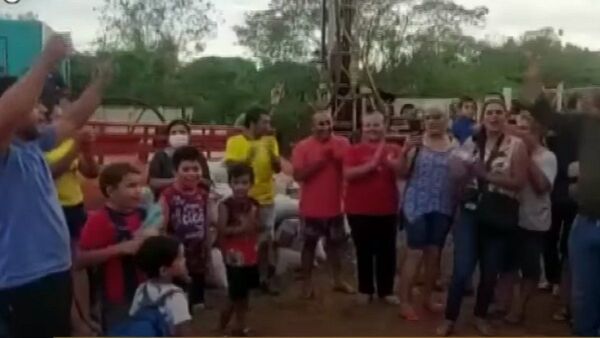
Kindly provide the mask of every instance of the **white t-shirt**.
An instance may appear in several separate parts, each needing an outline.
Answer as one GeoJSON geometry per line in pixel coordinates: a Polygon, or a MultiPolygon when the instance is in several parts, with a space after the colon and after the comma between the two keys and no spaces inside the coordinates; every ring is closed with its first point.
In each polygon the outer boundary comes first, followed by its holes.
{"type": "Polygon", "coordinates": [[[138,310],[142,306],[148,302],[155,303],[164,295],[168,292],[173,293],[164,299],[164,305],[160,307],[160,311],[165,317],[166,321],[172,329],[176,326],[192,319],[189,309],[188,301],[186,295],[182,289],[172,284],[165,284],[148,281],[139,286],[136,291],[130,310],[130,315],[133,316],[138,310]],[[148,299],[145,299],[144,292],[146,290],[148,299]]]}
{"type": "MultiPolygon", "coordinates": [[[[537,231],[548,231],[551,225],[551,203],[550,192],[546,193],[542,195],[538,195],[533,189],[529,181],[521,192],[520,197],[520,213],[519,222],[521,227],[528,230],[537,231]]],[[[543,173],[547,180],[553,185],[557,174],[557,160],[555,154],[544,148],[540,148],[532,157],[533,161],[543,173]]]]}

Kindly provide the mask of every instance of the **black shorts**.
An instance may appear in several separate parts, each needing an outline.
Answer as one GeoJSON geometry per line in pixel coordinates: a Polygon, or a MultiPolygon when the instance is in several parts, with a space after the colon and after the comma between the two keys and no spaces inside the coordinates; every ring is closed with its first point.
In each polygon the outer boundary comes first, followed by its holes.
{"type": "Polygon", "coordinates": [[[87,214],[83,203],[73,206],[68,206],[63,207],[63,210],[65,217],[69,230],[71,239],[75,240],[79,239],[81,231],[87,220],[87,214]]]}
{"type": "Polygon", "coordinates": [[[258,266],[255,265],[251,266],[244,266],[238,267],[227,265],[226,268],[227,274],[229,298],[233,301],[243,300],[248,299],[250,291],[257,288],[259,285],[259,273],[258,266]]]}
{"type": "Polygon", "coordinates": [[[303,234],[306,241],[318,241],[322,236],[327,240],[325,241],[335,244],[344,242],[348,237],[345,227],[344,221],[344,217],[342,215],[329,218],[303,218],[304,232],[303,234]]]}
{"type": "Polygon", "coordinates": [[[543,252],[545,240],[545,232],[528,230],[519,227],[516,231],[512,240],[510,253],[508,259],[506,272],[521,272],[522,278],[538,282],[541,274],[541,257],[543,252]]]}

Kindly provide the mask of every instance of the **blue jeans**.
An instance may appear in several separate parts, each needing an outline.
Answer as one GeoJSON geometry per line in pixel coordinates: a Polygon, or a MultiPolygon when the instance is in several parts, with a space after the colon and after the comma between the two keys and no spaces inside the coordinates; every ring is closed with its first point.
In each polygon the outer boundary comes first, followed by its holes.
{"type": "Polygon", "coordinates": [[[451,282],[448,291],[445,315],[446,319],[456,321],[459,315],[466,287],[470,283],[477,261],[477,232],[476,223],[472,211],[461,210],[457,221],[452,230],[454,245],[454,261],[451,282]]]}
{"type": "Polygon", "coordinates": [[[451,321],[456,321],[459,315],[466,287],[472,279],[473,272],[479,260],[481,273],[477,293],[477,297],[474,311],[475,317],[486,318],[490,303],[492,302],[498,276],[510,257],[509,253],[512,248],[515,234],[511,232],[499,232],[491,230],[484,224],[478,224],[473,212],[463,209],[460,213],[458,220],[453,229],[454,245],[454,262],[452,278],[448,291],[445,318],[451,321]]]}
{"type": "Polygon", "coordinates": [[[593,219],[580,214],[576,219],[571,230],[569,242],[569,262],[572,270],[572,305],[574,325],[573,326],[573,334],[577,336],[600,336],[600,288],[598,284],[600,281],[600,219],[593,219]]]}

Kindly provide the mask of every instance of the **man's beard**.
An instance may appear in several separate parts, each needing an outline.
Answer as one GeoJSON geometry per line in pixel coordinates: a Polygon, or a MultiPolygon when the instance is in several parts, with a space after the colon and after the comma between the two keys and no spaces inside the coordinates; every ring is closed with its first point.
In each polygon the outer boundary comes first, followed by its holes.
{"type": "Polygon", "coordinates": [[[40,132],[37,126],[28,126],[30,127],[25,127],[18,130],[17,135],[21,140],[26,141],[31,141],[35,140],[40,137],[40,132]]]}

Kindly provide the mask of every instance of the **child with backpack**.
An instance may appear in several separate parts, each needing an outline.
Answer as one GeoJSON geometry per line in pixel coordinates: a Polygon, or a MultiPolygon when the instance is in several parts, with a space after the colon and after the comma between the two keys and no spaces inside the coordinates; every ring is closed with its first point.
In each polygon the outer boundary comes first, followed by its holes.
{"type": "Polygon", "coordinates": [[[249,307],[249,292],[259,285],[257,241],[259,232],[259,205],[257,201],[247,195],[254,181],[253,169],[245,164],[236,164],[228,169],[229,181],[233,194],[219,205],[218,226],[219,241],[225,260],[228,280],[229,302],[221,314],[219,331],[224,332],[232,318],[236,318],[232,336],[249,336],[249,330],[246,326],[246,317],[249,307]]]}
{"type": "Polygon", "coordinates": [[[109,332],[110,336],[141,337],[149,337],[192,336],[192,319],[187,298],[183,290],[173,283],[174,279],[185,279],[187,275],[186,260],[183,246],[174,237],[159,236],[146,239],[136,255],[137,266],[144,272],[148,280],[138,287],[131,307],[129,319],[109,332]]]}
{"type": "Polygon", "coordinates": [[[190,146],[184,146],[175,150],[172,159],[175,175],[175,183],[163,190],[160,200],[163,210],[167,233],[174,236],[183,244],[190,281],[188,289],[189,303],[192,308],[204,308],[204,289],[206,268],[210,257],[209,253],[208,228],[210,222],[208,210],[209,193],[202,184],[202,164],[203,158],[198,149],[190,146]]]}
{"type": "Polygon", "coordinates": [[[100,304],[100,314],[102,326],[104,332],[127,317],[130,305],[138,285],[143,281],[143,276],[137,269],[134,262],[134,256],[143,242],[149,235],[142,230],[142,225],[145,218],[145,210],[140,208],[142,197],[143,182],[141,172],[135,167],[128,163],[116,163],[106,166],[102,171],[99,178],[100,189],[106,200],[105,207],[91,214],[82,230],[79,246],[80,250],[77,257],[77,265],[81,268],[94,268],[94,274],[93,282],[98,285],[95,289],[97,300],[100,304]]]}

